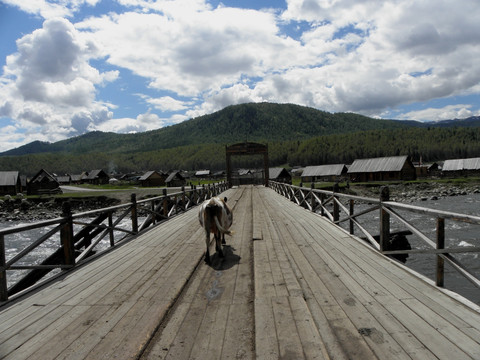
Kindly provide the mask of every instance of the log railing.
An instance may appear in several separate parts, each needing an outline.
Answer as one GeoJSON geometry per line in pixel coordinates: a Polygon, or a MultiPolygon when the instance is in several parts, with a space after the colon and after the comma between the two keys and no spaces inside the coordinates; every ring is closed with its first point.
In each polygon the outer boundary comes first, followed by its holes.
{"type": "MultiPolygon", "coordinates": [[[[463,265],[451,254],[466,253],[480,253],[480,246],[474,246],[461,247],[455,246],[445,247],[445,220],[480,225],[480,216],[462,214],[399,203],[389,200],[389,194],[388,187],[383,187],[379,199],[349,195],[340,192],[315,189],[313,183],[310,188],[289,185],[284,183],[270,182],[270,187],[280,194],[299,205],[323,216],[338,225],[348,224],[347,229],[353,236],[355,229],[359,229],[367,241],[376,249],[385,255],[414,254],[436,254],[436,286],[444,287],[444,264],[447,263],[476,286],[480,288],[480,279],[463,265]],[[388,241],[391,234],[390,228],[392,220],[404,227],[406,231],[416,235],[423,243],[427,245],[427,249],[422,248],[389,250],[388,241]],[[427,215],[435,219],[436,233],[435,239],[431,239],[425,234],[425,230],[415,226],[403,216],[400,212],[410,212],[427,215]],[[370,220],[375,216],[379,217],[379,235],[376,240],[374,235],[368,232],[360,219],[370,215],[370,220]],[[355,204],[362,204],[362,208],[355,213],[355,204]]],[[[473,239],[478,243],[479,239],[473,239]]]]}
{"type": "Polygon", "coordinates": [[[206,186],[192,187],[186,191],[184,187],[178,192],[167,194],[167,188],[163,190],[163,195],[138,201],[133,193],[130,203],[79,213],[72,214],[69,203],[64,203],[62,216],[58,218],[0,230],[0,301],[4,301],[32,286],[39,283],[46,275],[57,269],[66,270],[82,264],[88,258],[99,255],[122,243],[143,231],[180,213],[187,211],[205,200],[226,190],[227,186],[226,181],[206,186]],[[47,228],[54,227],[33,241],[8,259],[6,244],[14,235],[25,234],[32,231],[40,232],[41,228],[47,228]],[[33,264],[29,260],[25,260],[33,251],[38,250],[47,240],[58,239],[56,248],[51,250],[49,255],[33,264]],[[26,274],[9,286],[7,276],[10,271],[29,270],[26,274]]]}

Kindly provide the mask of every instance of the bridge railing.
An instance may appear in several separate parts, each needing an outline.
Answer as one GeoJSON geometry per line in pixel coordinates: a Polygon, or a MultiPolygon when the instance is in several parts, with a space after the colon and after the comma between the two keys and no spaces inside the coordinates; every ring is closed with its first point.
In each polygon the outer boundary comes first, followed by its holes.
{"type": "Polygon", "coordinates": [[[182,188],[180,192],[168,193],[164,188],[163,195],[137,201],[135,193],[131,197],[131,202],[125,204],[73,214],[69,202],[64,202],[62,216],[58,218],[4,229],[0,229],[0,301],[7,301],[12,295],[17,294],[34,285],[51,273],[73,268],[85,262],[87,258],[99,255],[122,243],[133,236],[159,223],[167,220],[176,215],[186,211],[207,199],[226,190],[228,186],[226,182],[199,187],[182,188]],[[14,237],[30,238],[33,234],[43,233],[37,237],[33,239],[22,249],[11,255],[11,246],[14,237]],[[7,276],[13,271],[25,272],[9,286],[7,276]],[[46,254],[40,258],[39,253],[46,254]]]}
{"type": "MultiPolygon", "coordinates": [[[[299,205],[323,216],[339,226],[345,224],[350,234],[354,235],[355,228],[360,230],[366,240],[376,249],[386,255],[395,256],[409,254],[434,254],[436,258],[435,281],[437,286],[444,287],[445,261],[476,286],[480,288],[480,279],[457,259],[451,254],[470,253],[480,253],[480,246],[452,246],[446,247],[445,220],[480,225],[480,217],[416,206],[390,201],[388,187],[382,187],[380,198],[370,198],[345,194],[340,192],[315,189],[314,184],[309,188],[296,186],[275,182],[270,182],[270,187],[280,194],[299,205]],[[415,234],[426,247],[419,247],[412,249],[409,244],[403,249],[392,249],[390,239],[392,234],[391,229],[392,221],[406,229],[403,233],[415,234]],[[435,221],[435,238],[431,239],[426,233],[426,223],[421,229],[405,218],[404,212],[427,215],[435,221]],[[364,225],[367,216],[370,222],[377,217],[379,236],[372,235],[364,225]]],[[[477,237],[480,232],[476,231],[477,237]]],[[[478,238],[474,240],[478,243],[478,238]]]]}

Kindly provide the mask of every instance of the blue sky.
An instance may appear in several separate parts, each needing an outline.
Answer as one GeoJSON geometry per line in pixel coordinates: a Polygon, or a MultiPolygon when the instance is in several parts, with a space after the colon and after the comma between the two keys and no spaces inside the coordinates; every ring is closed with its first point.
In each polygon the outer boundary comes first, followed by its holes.
{"type": "Polygon", "coordinates": [[[0,152],[38,140],[53,142],[95,130],[128,133],[156,129],[217,111],[229,105],[250,102],[294,103],[332,112],[354,112],[378,118],[432,121],[480,115],[480,3],[476,0],[441,1],[433,0],[286,0],[229,1],[183,0],[0,0],[0,152]]]}

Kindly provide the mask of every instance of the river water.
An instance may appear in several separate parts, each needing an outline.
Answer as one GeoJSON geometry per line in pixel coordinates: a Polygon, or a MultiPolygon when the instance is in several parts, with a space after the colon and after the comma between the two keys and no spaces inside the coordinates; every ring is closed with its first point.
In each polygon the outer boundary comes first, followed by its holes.
{"type": "MultiPolygon", "coordinates": [[[[480,247],[480,225],[465,223],[447,219],[445,222],[445,247],[466,247],[473,246],[480,247]]],[[[464,214],[480,216],[480,194],[476,194],[450,197],[437,200],[424,201],[413,204],[415,205],[464,214]]],[[[445,264],[445,287],[462,295],[480,306],[480,289],[474,285],[450,266],[449,264],[445,264]]],[[[407,266],[425,275],[431,279],[435,279],[436,265],[436,255],[418,255],[410,255],[406,262],[407,266]]],[[[480,279],[480,253],[462,253],[453,255],[466,269],[480,279]]],[[[431,239],[435,239],[436,229],[436,219],[432,217],[416,214],[410,217],[410,222],[420,229],[428,229],[424,233],[431,239]]],[[[409,236],[409,240],[417,245],[419,240],[415,241],[415,236],[409,236]]],[[[417,246],[420,248],[429,248],[424,243],[417,246]]]]}
{"type": "MultiPolygon", "coordinates": [[[[412,204],[423,207],[479,216],[480,212],[480,194],[472,194],[417,202],[412,204]]],[[[480,225],[475,225],[457,222],[446,219],[445,224],[445,247],[480,246],[480,225]]],[[[465,297],[480,306],[480,290],[445,263],[445,287],[465,297]]],[[[5,237],[7,261],[41,235],[52,229],[48,227],[19,234],[11,235],[5,237]]],[[[436,265],[436,256],[427,254],[415,254],[409,256],[405,263],[408,267],[433,280],[435,279],[436,265]]],[[[436,219],[430,216],[407,212],[399,212],[402,216],[431,239],[435,242],[436,224],[436,219]]],[[[50,254],[53,250],[57,248],[60,240],[58,234],[48,240],[23,259],[21,263],[37,263],[50,254]]],[[[453,255],[469,270],[474,273],[476,277],[480,279],[480,261],[478,252],[453,255]]],[[[361,220],[362,225],[374,235],[378,234],[379,222],[379,212],[375,210],[365,221],[361,220]]],[[[427,249],[430,247],[414,235],[408,235],[408,239],[413,249],[427,249]]],[[[25,271],[7,271],[8,284],[12,284],[20,278],[25,271]]],[[[405,227],[391,218],[391,231],[405,230],[405,227]]],[[[12,222],[0,222],[0,228],[17,226],[21,224],[12,222]]],[[[107,238],[100,246],[104,248],[109,247],[107,238]]],[[[356,228],[355,235],[362,236],[356,228]]]]}
{"type": "MultiPolygon", "coordinates": [[[[21,232],[5,236],[5,252],[7,261],[45,234],[54,229],[58,225],[50,225],[35,229],[21,232]]],[[[38,265],[60,247],[60,235],[58,230],[57,232],[14,264],[17,265],[38,265]]],[[[25,275],[30,270],[9,270],[7,273],[7,286],[9,287],[15,283],[25,275]]],[[[26,225],[29,223],[16,221],[0,221],[0,229],[26,225]]],[[[108,235],[94,248],[97,253],[110,247],[110,241],[108,235]]],[[[131,230],[131,220],[127,217],[120,222],[117,227],[128,230],[131,230]]],[[[114,231],[115,241],[118,241],[125,236],[125,233],[120,231],[114,231]]],[[[45,278],[50,277],[60,272],[59,268],[50,272],[45,278]]],[[[81,229],[81,225],[74,225],[74,234],[81,229]]],[[[93,219],[77,219],[77,221],[82,221],[88,224],[93,219]]],[[[140,225],[145,218],[140,216],[138,219],[140,225]]]]}
{"type": "MultiPolygon", "coordinates": [[[[463,214],[480,216],[480,193],[468,195],[455,196],[431,200],[408,203],[412,205],[463,214]]],[[[452,247],[464,247],[475,246],[480,247],[480,225],[471,224],[445,219],[445,248],[452,247]]],[[[480,306],[480,290],[463,276],[445,262],[444,288],[454,291],[480,306]]],[[[410,254],[406,260],[405,265],[430,279],[435,281],[436,271],[436,255],[428,254],[410,254]]],[[[405,211],[396,211],[406,220],[434,242],[436,238],[436,217],[405,211]]],[[[469,271],[480,279],[480,253],[459,253],[451,255],[456,259],[469,271]]],[[[373,235],[379,235],[379,211],[377,210],[360,223],[373,235]]],[[[408,235],[407,237],[412,249],[432,249],[426,243],[415,235],[408,235]]],[[[405,226],[391,216],[391,232],[407,230],[405,226]]],[[[354,209],[356,213],[362,208],[372,207],[366,204],[354,209]]],[[[355,229],[355,235],[362,237],[360,230],[355,229]]],[[[347,229],[348,224],[344,223],[343,227],[347,229]]]]}

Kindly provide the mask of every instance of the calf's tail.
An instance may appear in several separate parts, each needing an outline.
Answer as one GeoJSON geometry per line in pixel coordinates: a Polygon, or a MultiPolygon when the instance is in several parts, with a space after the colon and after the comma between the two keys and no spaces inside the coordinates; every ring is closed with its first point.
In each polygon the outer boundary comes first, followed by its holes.
{"type": "Polygon", "coordinates": [[[234,232],[228,229],[225,229],[220,223],[216,215],[214,217],[215,222],[217,227],[220,232],[228,235],[232,235],[233,233],[234,232]]]}

